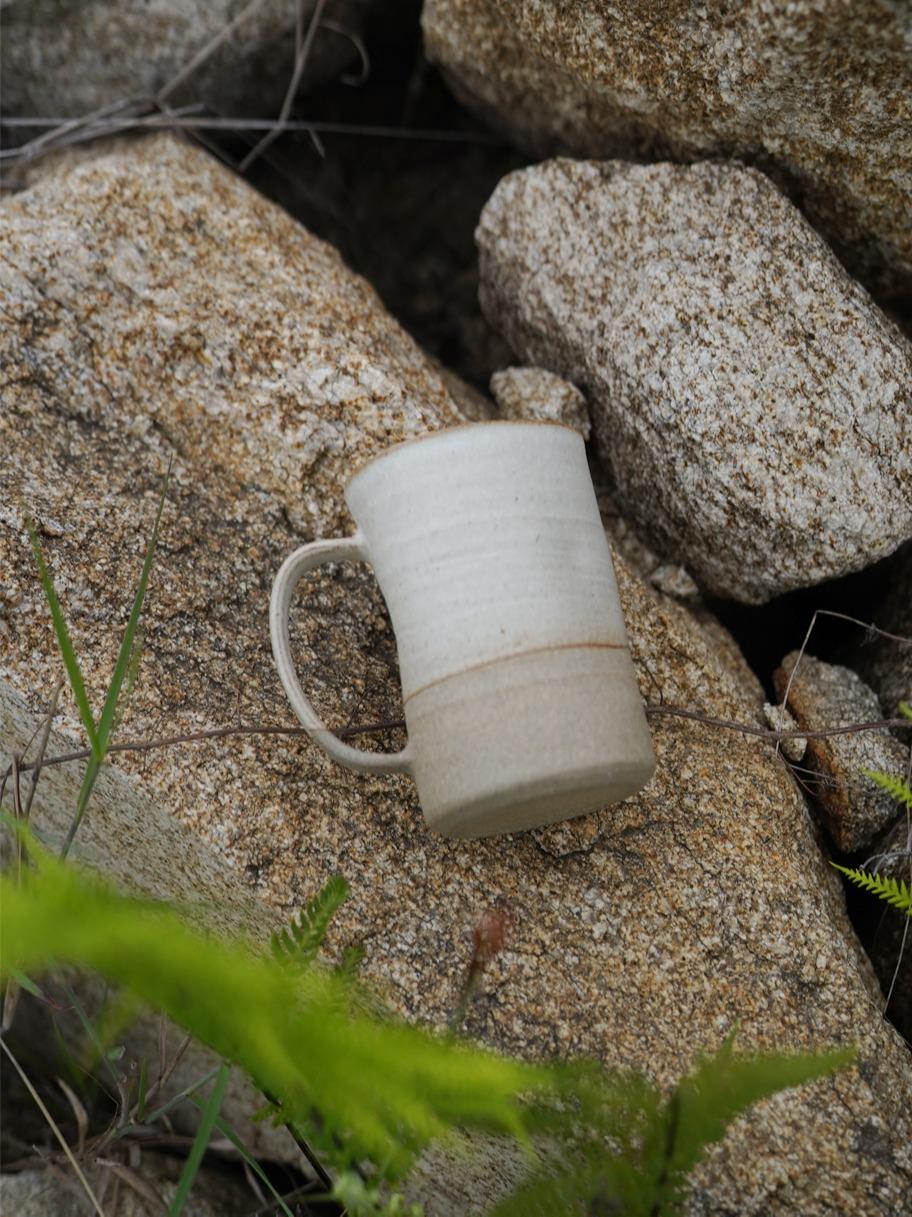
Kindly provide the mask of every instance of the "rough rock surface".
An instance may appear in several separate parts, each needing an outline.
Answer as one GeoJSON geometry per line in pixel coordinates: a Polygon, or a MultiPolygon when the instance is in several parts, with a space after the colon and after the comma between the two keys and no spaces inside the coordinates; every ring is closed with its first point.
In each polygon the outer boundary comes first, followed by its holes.
{"type": "MultiPolygon", "coordinates": [[[[69,1168],[64,1168],[60,1180],[49,1170],[30,1170],[0,1175],[0,1212],[11,1217],[82,1217],[93,1211],[87,1197],[69,1168]]],[[[183,1217],[245,1217],[254,1210],[257,1199],[240,1176],[233,1178],[204,1165],[199,1171],[189,1196],[181,1211],[183,1217]]],[[[149,1217],[150,1213],[164,1211],[133,1187],[122,1182],[114,1188],[115,1174],[104,1168],[90,1168],[85,1172],[91,1187],[105,1198],[103,1209],[106,1217],[149,1217]]],[[[120,1165],[132,1169],[134,1175],[167,1205],[173,1201],[184,1159],[146,1151],[137,1166],[124,1159],[120,1165]]]]}
{"type": "MultiPolygon", "coordinates": [[[[801,773],[820,808],[833,841],[839,850],[850,854],[865,847],[896,820],[899,808],[891,797],[862,772],[867,769],[899,775],[905,772],[909,754],[908,747],[887,733],[869,732],[808,739],[801,773]]],[[[788,694],[786,705],[802,729],[810,730],[874,721],[884,717],[877,696],[856,673],[846,667],[825,663],[807,654],[792,652],[786,656],[772,677],[780,700],[788,694]]]]}
{"type": "Polygon", "coordinates": [[[845,272],[814,231],[765,176],[739,165],[706,163],[690,167],[556,160],[511,174],[502,181],[484,210],[476,233],[481,255],[481,302],[522,359],[551,369],[578,384],[587,395],[602,457],[611,468],[621,507],[659,552],[685,566],[708,591],[753,603],[863,567],[895,550],[912,532],[912,347],[845,272]]]}
{"type": "MultiPolygon", "coordinates": [[[[254,104],[256,113],[278,109],[294,67],[295,7],[284,0],[265,0],[253,8],[244,0],[82,0],[77,6],[65,0],[32,0],[4,6],[0,70],[3,76],[4,112],[9,115],[60,117],[79,116],[126,99],[153,96],[176,78],[247,7],[250,11],[167,99],[169,105],[203,101],[216,112],[235,114],[254,104]]],[[[302,85],[314,84],[339,70],[353,52],[350,41],[337,31],[321,28],[315,39],[302,85]]],[[[347,0],[337,0],[329,8],[343,25],[355,30],[358,8],[347,0]]],[[[313,10],[315,0],[304,0],[305,20],[313,10]]]]}
{"type": "MultiPolygon", "coordinates": [[[[287,912],[339,871],[353,888],[331,931],[330,952],[361,940],[367,970],[402,1015],[441,1026],[453,1010],[471,955],[471,929],[486,907],[508,905],[511,931],[466,1019],[468,1033],[520,1054],[591,1053],[612,1064],[644,1069],[666,1086],[738,1024],[745,1049],[859,1043],[861,1067],[764,1104],[736,1124],[695,1175],[692,1213],[871,1214],[904,1210],[912,1199],[912,1061],[897,1035],[871,1013],[876,981],[845,916],[841,885],[819,854],[804,800],[782,763],[750,738],[655,715],[656,777],[640,796],[588,818],[511,838],[456,843],[429,835],[407,778],[357,775],[336,767],[308,739],[254,736],[118,757],[174,815],[197,832],[272,905],[287,912]]],[[[2,443],[17,456],[1,466],[4,672],[39,716],[60,668],[21,524],[26,508],[37,520],[94,701],[99,702],[126,614],[164,466],[175,458],[161,545],[149,592],[143,664],[121,733],[132,737],[247,722],[292,723],[268,652],[267,605],[271,577],[287,551],[317,529],[341,526],[341,485],[348,471],[372,446],[449,417],[449,402],[409,342],[330,252],[199,153],[164,140],[115,152],[13,200],[5,210],[2,443]],[[132,292],[111,275],[127,262],[132,292]]],[[[373,722],[397,715],[395,651],[370,577],[341,568],[306,588],[299,632],[303,678],[332,723],[373,722]]],[[[762,696],[733,649],[683,608],[649,591],[619,563],[618,574],[641,688],[647,699],[760,723],[762,696]]],[[[491,1203],[501,1175],[496,1155],[486,1166],[463,1162],[444,1179],[429,1214],[463,1214],[491,1203]]]]}
{"type": "MultiPolygon", "coordinates": [[[[154,899],[197,908],[196,919],[214,934],[241,934],[265,944],[282,919],[253,895],[242,876],[196,834],[158,804],[141,782],[107,765],[97,777],[90,810],[75,838],[71,856],[124,888],[154,899]]],[[[229,1075],[221,1110],[253,1154],[308,1170],[306,1160],[286,1130],[252,1118],[264,1103],[261,1095],[238,1069],[229,1075]]],[[[79,764],[44,768],[35,795],[30,818],[31,826],[49,848],[56,851],[63,843],[75,807],[83,770],[79,764]]],[[[4,770],[13,751],[30,760],[35,756],[35,717],[9,683],[0,679],[0,770],[4,770]]],[[[161,1018],[145,1013],[123,1032],[126,1061],[158,1061],[161,1018]]],[[[165,1101],[210,1071],[220,1061],[209,1049],[195,1043],[185,1051],[160,1096],[165,1101]]],[[[19,1039],[32,1044],[52,1035],[47,1009],[22,994],[13,1028],[19,1039]]],[[[72,977],[70,983],[78,990],[83,1007],[92,1016],[105,1005],[106,989],[87,977],[72,977]]],[[[68,1044],[80,1043],[83,1032],[75,1013],[64,999],[53,1018],[68,1044]]],[[[198,1109],[185,1102],[170,1116],[177,1131],[192,1136],[198,1120],[198,1109]]],[[[52,729],[45,754],[48,759],[75,751],[75,739],[52,729]]],[[[166,1028],[166,1052],[173,1052],[184,1035],[171,1025],[166,1028]]],[[[11,814],[14,809],[12,786],[7,784],[2,809],[11,814]]],[[[26,798],[31,780],[24,776],[22,790],[26,798]]],[[[0,830],[5,848],[7,831],[0,830]]]]}
{"type": "Polygon", "coordinates": [[[575,385],[544,369],[510,367],[497,372],[491,378],[490,389],[497,403],[500,417],[507,419],[526,419],[561,422],[579,431],[586,441],[590,438],[591,426],[584,396],[575,385]]]}
{"type": "MultiPolygon", "coordinates": [[[[764,719],[771,730],[779,732],[798,730],[798,724],[789,711],[779,704],[764,703],[763,709],[764,719]]],[[[780,750],[786,758],[796,764],[803,762],[807,748],[807,740],[799,736],[784,739],[780,741],[780,750]]]]}
{"type": "Polygon", "coordinates": [[[912,228],[908,223],[912,179],[912,9],[886,0],[857,0],[852,4],[755,0],[737,4],[716,0],[702,6],[574,0],[556,6],[548,0],[426,0],[423,12],[426,51],[451,77],[461,98],[509,128],[516,139],[540,155],[567,152],[582,156],[685,160],[735,156],[759,165],[784,181],[855,273],[888,292],[912,289],[912,228]]]}

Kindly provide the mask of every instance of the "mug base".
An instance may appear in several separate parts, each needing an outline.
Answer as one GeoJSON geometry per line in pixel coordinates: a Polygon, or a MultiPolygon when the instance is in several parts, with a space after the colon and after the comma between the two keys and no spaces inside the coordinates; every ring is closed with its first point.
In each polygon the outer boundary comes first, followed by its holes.
{"type": "Polygon", "coordinates": [[[420,693],[405,704],[409,738],[415,758],[412,768],[427,823],[433,831],[450,838],[476,838],[531,829],[590,812],[635,794],[651,779],[656,757],[627,647],[590,645],[557,648],[510,657],[486,667],[457,674],[420,693]]]}
{"type": "Polygon", "coordinates": [[[439,811],[429,823],[432,830],[442,836],[455,839],[476,839],[519,832],[592,813],[637,793],[652,775],[653,766],[635,762],[627,765],[618,765],[615,778],[606,785],[604,771],[593,773],[590,784],[586,783],[585,775],[577,774],[564,787],[542,791],[541,786],[531,787],[526,791],[515,789],[499,799],[495,796],[484,799],[471,806],[456,806],[448,812],[439,811]]]}

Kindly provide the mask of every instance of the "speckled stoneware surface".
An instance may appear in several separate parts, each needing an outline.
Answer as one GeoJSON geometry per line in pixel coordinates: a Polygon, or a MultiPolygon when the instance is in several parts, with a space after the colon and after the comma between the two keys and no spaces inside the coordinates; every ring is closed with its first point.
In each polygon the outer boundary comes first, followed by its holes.
{"type": "Polygon", "coordinates": [[[447,836],[475,837],[538,827],[620,801],[642,788],[655,771],[655,757],[630,657],[614,572],[580,435],[562,424],[542,422],[488,422],[454,428],[397,445],[370,462],[350,482],[345,496],[359,529],[353,537],[304,545],[283,564],[273,587],[270,620],[273,649],[282,683],[300,720],[336,761],[366,772],[409,772],[416,780],[425,816],[432,827],[447,836]],[[409,743],[393,755],[370,754],[344,743],[324,727],[298,682],[291,653],[288,619],[294,591],[301,577],[322,563],[347,560],[370,561],[386,598],[396,635],[409,743]]]}

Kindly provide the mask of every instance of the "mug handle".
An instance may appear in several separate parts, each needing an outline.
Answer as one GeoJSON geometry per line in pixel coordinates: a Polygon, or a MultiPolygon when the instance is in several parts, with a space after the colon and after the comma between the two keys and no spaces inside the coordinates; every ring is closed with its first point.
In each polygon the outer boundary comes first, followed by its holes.
{"type": "Polygon", "coordinates": [[[348,745],[325,726],[301,688],[291,654],[288,619],[291,603],[297,584],[306,573],[325,563],[347,561],[369,561],[360,534],[351,537],[312,542],[301,547],[285,560],[274,581],[270,604],[270,629],[273,653],[283,687],[297,716],[308,733],[334,760],[356,771],[378,773],[410,772],[409,744],[396,753],[372,753],[348,745]]]}

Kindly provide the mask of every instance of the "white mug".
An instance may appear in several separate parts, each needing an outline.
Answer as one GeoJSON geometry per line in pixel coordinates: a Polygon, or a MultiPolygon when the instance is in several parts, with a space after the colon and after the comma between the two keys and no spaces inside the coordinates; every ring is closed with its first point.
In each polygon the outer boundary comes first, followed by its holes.
{"type": "Polygon", "coordinates": [[[656,760],[628,648],[613,567],[580,435],[562,423],[493,421],[442,430],[390,447],[356,473],[344,493],[358,530],[353,537],[304,544],[283,563],[273,586],[270,610],[272,646],[282,684],[299,719],[312,737],[338,762],[362,772],[405,772],[413,776],[428,825],[444,836],[470,838],[528,829],[591,811],[634,794],[651,778],[656,760]],[[299,685],[290,650],[288,616],[295,588],[302,575],[325,562],[369,561],[386,600],[397,642],[408,742],[399,753],[368,753],[343,742],[322,723],[299,685]]]}

